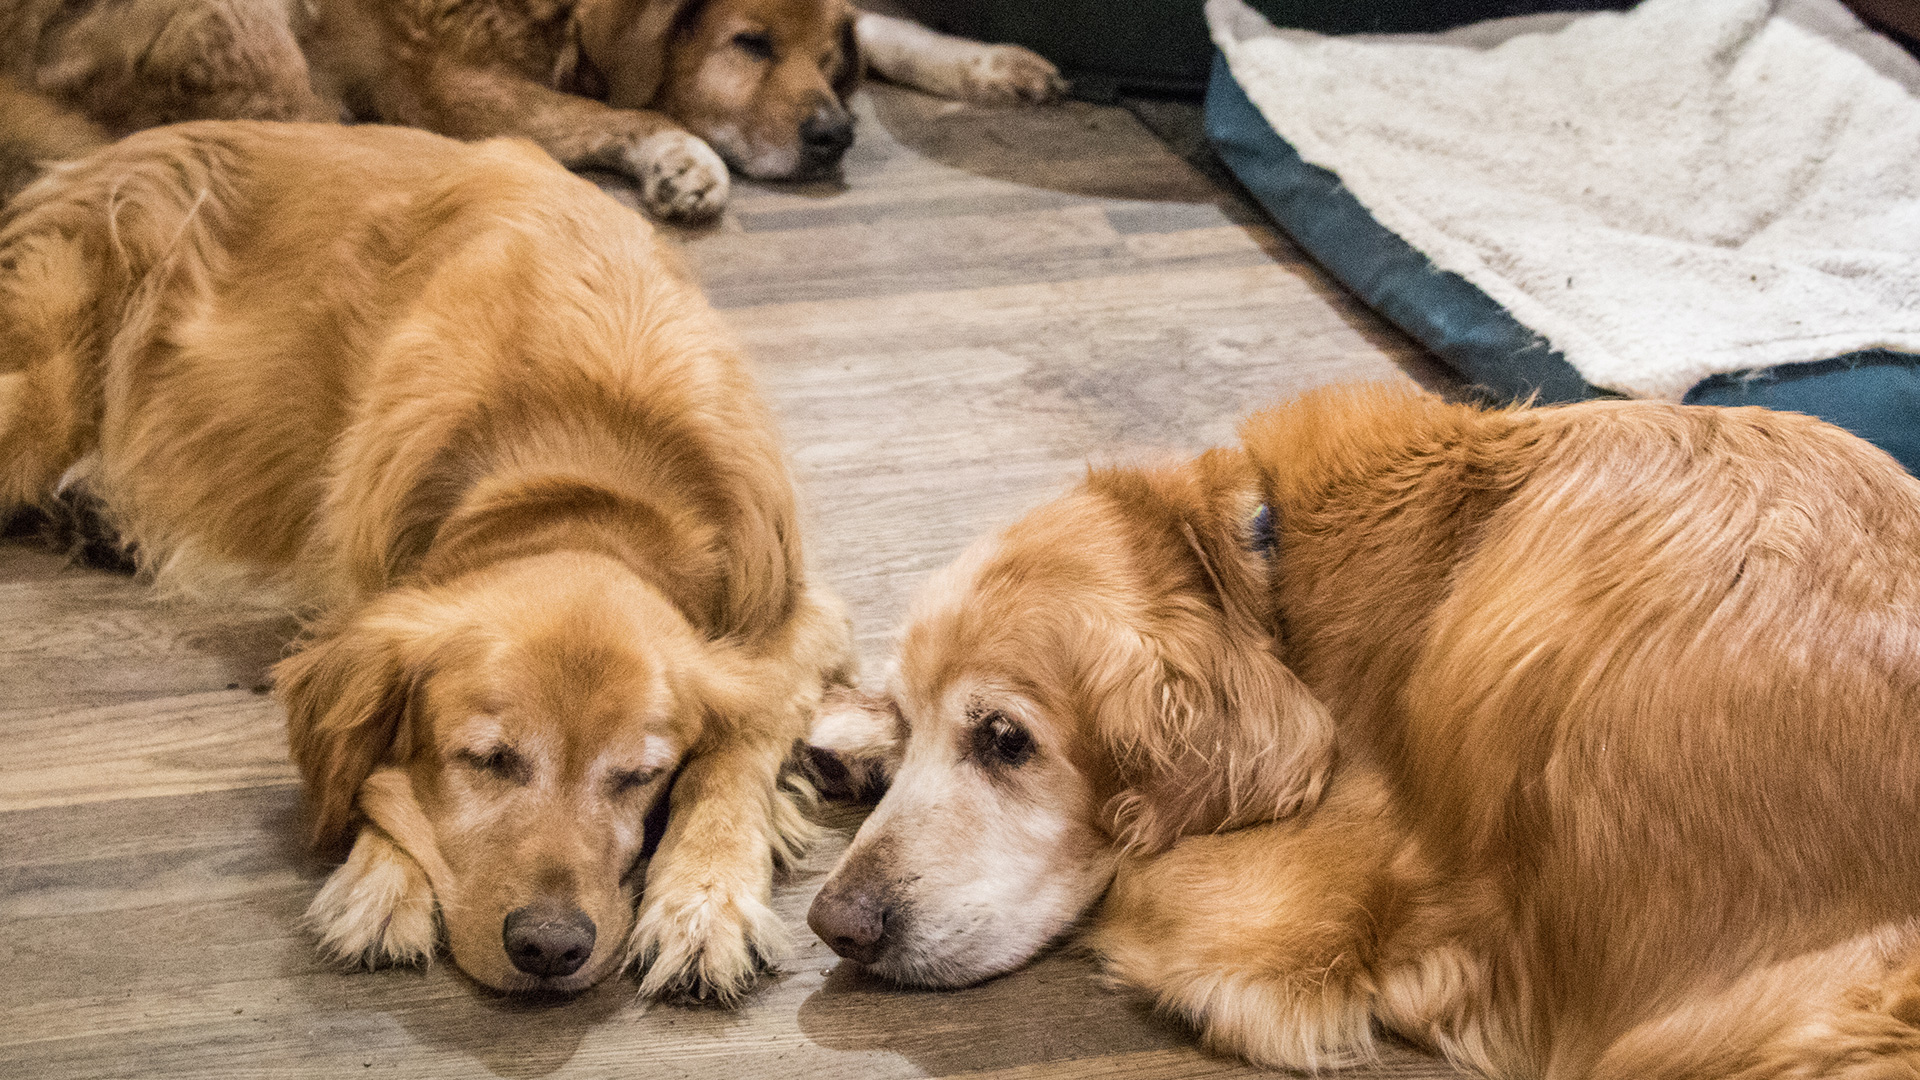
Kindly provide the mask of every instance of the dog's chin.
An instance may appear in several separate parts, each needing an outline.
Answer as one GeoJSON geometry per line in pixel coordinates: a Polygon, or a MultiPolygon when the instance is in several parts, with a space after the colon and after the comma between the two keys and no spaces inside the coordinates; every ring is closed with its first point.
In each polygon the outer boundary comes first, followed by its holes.
{"type": "Polygon", "coordinates": [[[470,978],[488,990],[533,1004],[562,1002],[592,988],[618,968],[618,956],[610,956],[603,960],[598,957],[578,971],[566,976],[546,977],[525,974],[506,965],[469,965],[456,953],[451,957],[456,965],[470,978]]]}
{"type": "Polygon", "coordinates": [[[954,958],[922,954],[910,949],[896,949],[870,962],[848,961],[870,977],[913,989],[944,990],[960,989],[980,984],[1018,968],[1026,960],[1016,960],[1007,963],[982,965],[969,958],[954,958]]]}
{"type": "Polygon", "coordinates": [[[758,181],[798,183],[837,182],[842,178],[843,151],[826,154],[811,153],[798,146],[757,147],[722,131],[706,138],[734,173],[758,181]]]}
{"type": "Polygon", "coordinates": [[[885,952],[860,966],[868,975],[907,987],[944,990],[974,986],[1018,970],[1052,948],[1055,942],[1071,932],[1073,923],[1053,934],[1044,936],[1025,935],[1011,941],[988,928],[977,928],[961,939],[924,943],[908,940],[892,944],[885,952]]]}

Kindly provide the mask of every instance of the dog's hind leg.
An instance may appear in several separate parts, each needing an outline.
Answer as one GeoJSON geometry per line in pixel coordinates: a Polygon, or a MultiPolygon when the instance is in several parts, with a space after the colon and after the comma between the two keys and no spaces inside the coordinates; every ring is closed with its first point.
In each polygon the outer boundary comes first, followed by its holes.
{"type": "Polygon", "coordinates": [[[1590,1070],[1577,1062],[1557,1063],[1548,1075],[1587,1075],[1598,1080],[1678,1080],[1709,1076],[1734,1080],[1920,1080],[1920,922],[1885,926],[1815,953],[1808,953],[1750,972],[1719,991],[1692,995],[1680,1006],[1639,1025],[1611,1043],[1590,1070]]]}
{"type": "Polygon", "coordinates": [[[1378,789],[1350,770],[1336,777],[1323,804],[1298,817],[1221,834],[1186,837],[1162,855],[1129,857],[1124,862],[1085,942],[1101,956],[1113,978],[1153,993],[1160,1008],[1193,1024],[1209,1046],[1268,1065],[1312,1072],[1366,1062],[1376,1055],[1374,1020],[1388,969],[1411,944],[1401,930],[1416,921],[1416,884],[1406,879],[1407,850],[1386,819],[1378,789]]]}

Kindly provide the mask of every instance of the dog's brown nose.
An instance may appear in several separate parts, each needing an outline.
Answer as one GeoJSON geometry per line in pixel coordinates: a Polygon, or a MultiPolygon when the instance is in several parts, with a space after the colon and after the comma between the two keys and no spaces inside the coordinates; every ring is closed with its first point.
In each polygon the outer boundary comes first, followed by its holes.
{"type": "Polygon", "coordinates": [[[515,967],[524,973],[544,977],[558,977],[572,974],[584,964],[592,952],[596,937],[596,926],[585,912],[561,901],[541,900],[510,912],[503,922],[503,939],[508,956],[515,967]]]}
{"type": "Polygon", "coordinates": [[[864,963],[872,963],[885,952],[889,905],[872,890],[857,887],[845,888],[830,880],[811,904],[808,917],[808,925],[837,955],[864,963]]]}

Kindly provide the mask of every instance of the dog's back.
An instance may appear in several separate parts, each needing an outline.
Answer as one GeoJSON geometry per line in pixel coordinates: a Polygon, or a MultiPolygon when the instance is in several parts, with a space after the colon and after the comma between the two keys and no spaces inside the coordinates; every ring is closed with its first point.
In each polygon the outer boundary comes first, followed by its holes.
{"type": "Polygon", "coordinates": [[[292,582],[303,600],[342,600],[412,570],[441,524],[485,477],[496,492],[514,476],[585,472],[617,487],[643,490],[660,513],[698,519],[705,542],[682,554],[686,594],[695,620],[722,633],[750,620],[740,610],[782,595],[793,558],[790,491],[767,418],[715,318],[646,223],[522,142],[465,144],[410,130],[209,122],[140,133],[23,192],[0,226],[0,320],[10,327],[0,357],[0,504],[41,502],[65,479],[94,487],[153,569],[204,582],[211,563],[239,563],[292,582]]]}
{"type": "Polygon", "coordinates": [[[1344,720],[1348,750],[1387,769],[1403,818],[1448,876],[1499,897],[1492,917],[1464,932],[1484,961],[1508,1047],[1529,1046],[1549,1075],[1736,1075],[1771,1053],[1783,1060],[1852,1023],[1905,1025],[1884,1013],[1863,1021],[1854,998],[1911,995],[1920,895],[1920,619],[1920,485],[1877,449],[1812,418],[1755,409],[1707,410],[1626,401],[1555,410],[1484,412],[1381,393],[1324,395],[1254,421],[1246,437],[1296,517],[1280,546],[1290,663],[1344,720]],[[1758,1035],[1718,1044],[1704,1033],[1737,1024],[1758,1035]],[[1344,664],[1374,656],[1365,681],[1344,664]]]}

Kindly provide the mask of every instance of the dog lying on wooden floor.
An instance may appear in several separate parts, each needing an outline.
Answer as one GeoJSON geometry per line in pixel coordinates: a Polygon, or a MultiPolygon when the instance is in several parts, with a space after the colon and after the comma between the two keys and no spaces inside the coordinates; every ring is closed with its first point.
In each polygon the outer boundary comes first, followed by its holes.
{"type": "MultiPolygon", "coordinates": [[[[107,0],[79,7],[35,0],[0,0],[0,76],[82,115],[111,135],[191,119],[337,120],[342,113],[467,138],[509,135],[531,139],[570,168],[602,168],[630,175],[648,212],[663,218],[697,220],[716,214],[726,203],[731,169],[757,179],[809,178],[832,173],[854,136],[846,101],[861,77],[863,48],[880,74],[933,92],[991,103],[1053,100],[1065,87],[1053,65],[1025,48],[965,42],[889,16],[857,12],[844,0],[479,0],[107,0]]],[[[65,143],[13,151],[13,171],[36,156],[62,156],[65,143]]]]}
{"type": "Polygon", "coordinates": [[[1173,468],[1095,470],[1078,490],[978,545],[925,588],[901,637],[891,691],[821,717],[829,747],[888,746],[898,774],[815,901],[809,922],[837,952],[908,984],[962,985],[1017,967],[1099,905],[1088,940],[1114,973],[1197,1025],[1209,1043],[1266,1064],[1313,1070],[1366,1060],[1382,1027],[1495,1077],[1884,1077],[1920,1075],[1920,530],[1920,486],[1879,449],[1800,414],[1618,402],[1490,412],[1388,389],[1322,391],[1247,421],[1243,444],[1173,468]]]}
{"type": "Polygon", "coordinates": [[[206,121],[143,132],[56,171],[22,193],[0,219],[0,512],[85,488],[163,588],[249,602],[267,590],[312,615],[311,630],[274,672],[322,849],[352,849],[309,912],[330,952],[372,964],[426,961],[442,932],[457,965],[485,985],[507,990],[572,991],[637,962],[645,991],[737,996],[784,937],[767,903],[775,860],[793,857],[809,827],[777,776],[822,693],[852,663],[848,626],[838,601],[805,579],[791,483],[770,418],[717,318],[643,220],[523,141],[463,143],[403,128],[206,121]],[[671,811],[638,897],[644,819],[662,797],[671,811]]]}

